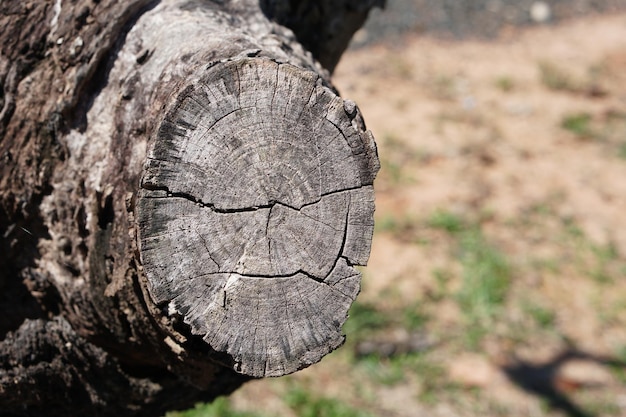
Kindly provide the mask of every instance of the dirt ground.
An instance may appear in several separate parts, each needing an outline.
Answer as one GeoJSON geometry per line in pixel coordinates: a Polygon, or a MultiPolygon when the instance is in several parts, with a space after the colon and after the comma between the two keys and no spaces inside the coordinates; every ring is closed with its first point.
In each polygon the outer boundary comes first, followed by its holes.
{"type": "Polygon", "coordinates": [[[315,366],[288,377],[250,382],[228,399],[230,408],[251,416],[626,416],[626,13],[570,20],[559,25],[509,30],[493,41],[444,41],[416,34],[346,52],[333,79],[343,96],[357,102],[377,140],[382,168],[376,183],[376,227],[370,263],[363,271],[363,289],[346,325],[347,344],[315,366]]]}

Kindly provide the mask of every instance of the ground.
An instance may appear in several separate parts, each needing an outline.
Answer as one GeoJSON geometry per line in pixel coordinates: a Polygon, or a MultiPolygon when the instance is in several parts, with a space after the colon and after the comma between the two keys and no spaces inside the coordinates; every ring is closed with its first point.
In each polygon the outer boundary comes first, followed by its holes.
{"type": "Polygon", "coordinates": [[[363,288],[344,329],[348,336],[346,345],[316,365],[288,377],[250,382],[229,398],[187,414],[233,416],[557,416],[626,416],[626,14],[579,18],[554,25],[504,30],[496,40],[447,40],[414,33],[347,52],[333,78],[343,96],[357,102],[377,140],[382,169],[376,182],[376,228],[369,265],[363,269],[363,288]]]}

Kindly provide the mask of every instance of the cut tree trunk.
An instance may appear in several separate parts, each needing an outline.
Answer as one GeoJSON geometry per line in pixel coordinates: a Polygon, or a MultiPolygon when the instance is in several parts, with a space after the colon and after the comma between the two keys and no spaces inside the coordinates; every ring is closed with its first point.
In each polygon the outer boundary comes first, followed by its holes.
{"type": "Polygon", "coordinates": [[[374,142],[354,102],[339,98],[328,77],[349,39],[378,1],[197,0],[8,1],[0,2],[0,170],[0,416],[133,415],[154,416],[227,394],[251,378],[284,375],[313,364],[344,342],[341,327],[359,290],[360,276],[354,266],[367,263],[373,229],[373,179],[379,167],[374,142]]]}

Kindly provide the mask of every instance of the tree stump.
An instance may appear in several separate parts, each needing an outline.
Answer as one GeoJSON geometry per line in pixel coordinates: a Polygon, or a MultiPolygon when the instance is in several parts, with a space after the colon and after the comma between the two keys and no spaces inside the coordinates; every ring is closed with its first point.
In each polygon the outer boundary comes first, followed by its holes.
{"type": "Polygon", "coordinates": [[[191,80],[171,104],[149,151],[138,206],[141,260],[150,286],[150,293],[156,304],[168,304],[168,312],[182,315],[194,334],[201,335],[212,349],[232,356],[235,370],[255,377],[284,375],[316,362],[343,342],[341,330],[350,305],[359,290],[359,273],[351,265],[364,265],[368,257],[373,227],[373,181],[377,162],[372,136],[360,133],[353,125],[357,109],[321,84],[318,74],[263,58],[248,58],[216,63],[191,80]]]}

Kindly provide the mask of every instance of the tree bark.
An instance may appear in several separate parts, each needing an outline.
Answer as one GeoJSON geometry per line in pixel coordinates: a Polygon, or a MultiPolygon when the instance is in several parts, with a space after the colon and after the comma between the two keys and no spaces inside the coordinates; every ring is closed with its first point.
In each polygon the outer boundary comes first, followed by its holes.
{"type": "Polygon", "coordinates": [[[343,343],[341,327],[359,289],[360,275],[353,267],[367,262],[373,226],[373,179],[379,167],[373,138],[354,103],[340,99],[328,76],[349,39],[375,2],[356,9],[349,0],[330,3],[244,0],[76,1],[8,1],[0,4],[0,92],[0,332],[0,415],[155,415],[227,394],[250,378],[283,375],[310,365],[343,343]],[[299,27],[295,34],[313,51],[315,57],[300,45],[291,31],[277,22],[299,27]],[[336,16],[348,16],[345,28],[336,29],[336,16]]]}

